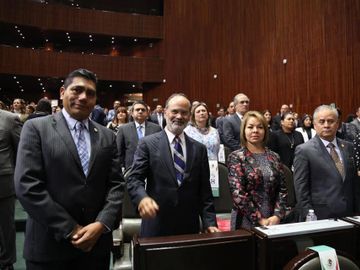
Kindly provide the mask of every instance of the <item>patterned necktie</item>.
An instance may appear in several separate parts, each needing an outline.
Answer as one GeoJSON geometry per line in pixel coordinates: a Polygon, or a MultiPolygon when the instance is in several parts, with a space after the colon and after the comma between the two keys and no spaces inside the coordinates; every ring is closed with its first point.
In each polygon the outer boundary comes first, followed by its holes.
{"type": "Polygon", "coordinates": [[[144,137],[142,131],[142,127],[140,124],[137,129],[138,139],[140,139],[144,137]]]}
{"type": "Polygon", "coordinates": [[[85,138],[84,131],[85,127],[83,123],[81,122],[77,122],[75,126],[75,131],[76,145],[79,156],[84,173],[87,177],[89,162],[89,156],[85,138]]]}
{"type": "Polygon", "coordinates": [[[185,159],[184,157],[180,139],[177,135],[174,140],[174,163],[176,175],[176,178],[179,184],[180,186],[183,180],[185,167],[185,159]]]}
{"type": "Polygon", "coordinates": [[[340,159],[338,154],[335,149],[335,145],[333,143],[329,143],[327,146],[329,149],[330,147],[330,154],[335,163],[336,167],[344,180],[345,177],[344,168],[343,164],[340,159]]]}

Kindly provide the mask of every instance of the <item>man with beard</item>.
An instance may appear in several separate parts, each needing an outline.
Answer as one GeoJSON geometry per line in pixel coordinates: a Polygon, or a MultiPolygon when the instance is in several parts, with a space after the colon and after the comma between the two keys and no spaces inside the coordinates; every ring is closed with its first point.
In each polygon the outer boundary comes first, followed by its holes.
{"type": "Polygon", "coordinates": [[[202,220],[203,230],[207,232],[218,232],[212,194],[209,179],[209,168],[206,147],[187,136],[183,131],[190,117],[190,101],[182,94],[174,94],[167,99],[165,110],[166,127],[163,131],[146,137],[140,141],[136,151],[132,168],[128,178],[127,185],[130,198],[142,217],[142,222],[140,236],[145,237],[199,233],[200,229],[199,215],[202,220]]]}

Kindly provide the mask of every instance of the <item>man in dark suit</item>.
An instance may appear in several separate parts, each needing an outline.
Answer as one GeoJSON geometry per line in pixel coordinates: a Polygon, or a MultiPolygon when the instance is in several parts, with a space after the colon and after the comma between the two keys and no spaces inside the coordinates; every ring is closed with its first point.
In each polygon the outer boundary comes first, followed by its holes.
{"type": "Polygon", "coordinates": [[[155,111],[150,117],[151,122],[152,122],[159,125],[161,128],[162,130],[166,125],[166,121],[163,112],[163,107],[161,105],[157,105],[155,111]]]}
{"type": "Polygon", "coordinates": [[[143,237],[198,233],[200,229],[199,216],[201,217],[204,230],[208,232],[218,232],[212,194],[209,179],[209,168],[206,147],[187,136],[183,131],[190,119],[190,102],[183,94],[175,94],[166,101],[165,116],[167,124],[163,131],[146,137],[140,141],[136,151],[133,165],[128,178],[127,186],[131,200],[138,210],[142,218],[141,233],[139,233],[143,237]]]}
{"type": "Polygon", "coordinates": [[[239,92],[234,98],[234,104],[236,111],[232,116],[228,117],[223,120],[223,126],[222,128],[224,145],[232,151],[234,151],[240,148],[240,130],[241,120],[244,115],[249,109],[249,105],[250,99],[244,94],[239,92]]]}
{"type": "Polygon", "coordinates": [[[0,110],[0,269],[5,269],[9,270],[14,268],[12,266],[16,260],[15,237],[15,225],[14,216],[15,206],[14,173],[16,152],[17,150],[22,125],[18,116],[10,112],[0,110]]]}
{"type": "Polygon", "coordinates": [[[343,140],[336,138],[336,133],[339,123],[338,113],[336,109],[326,105],[322,105],[317,108],[314,113],[314,125],[317,135],[306,143],[298,146],[295,151],[294,170],[294,181],[297,201],[301,213],[301,218],[304,219],[309,209],[314,209],[316,216],[320,219],[343,217],[348,215],[352,215],[359,210],[359,179],[356,174],[354,163],[354,150],[352,144],[343,140]]]}
{"type": "Polygon", "coordinates": [[[111,232],[121,216],[121,210],[124,182],[120,169],[115,137],[112,131],[89,119],[90,114],[95,104],[96,98],[96,76],[91,72],[84,69],[78,69],[69,74],[60,90],[61,97],[64,107],[62,111],[53,116],[47,116],[31,120],[25,123],[21,135],[15,172],[15,183],[16,193],[21,203],[29,215],[27,222],[24,248],[27,270],[40,269],[109,269],[110,251],[112,244],[112,236],[111,232]]]}
{"type": "Polygon", "coordinates": [[[130,168],[133,162],[134,156],[135,151],[139,141],[142,137],[161,131],[160,126],[146,120],[148,116],[148,112],[147,105],[142,101],[137,101],[133,103],[131,110],[132,117],[134,121],[121,126],[119,128],[117,135],[117,145],[120,157],[121,168],[122,166],[126,169],[130,168]]]}

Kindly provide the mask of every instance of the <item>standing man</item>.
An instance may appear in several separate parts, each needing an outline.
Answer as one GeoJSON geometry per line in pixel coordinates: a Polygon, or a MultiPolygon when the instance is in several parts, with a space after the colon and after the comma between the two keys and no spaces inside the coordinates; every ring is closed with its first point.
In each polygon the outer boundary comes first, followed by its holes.
{"type": "Polygon", "coordinates": [[[13,269],[13,265],[16,260],[15,235],[16,235],[15,226],[15,216],[14,218],[15,206],[14,173],[16,154],[22,125],[18,116],[8,111],[0,110],[0,269],[9,270],[13,269]]]}
{"type": "Polygon", "coordinates": [[[23,128],[19,145],[18,156],[15,172],[15,183],[16,193],[21,203],[29,215],[25,235],[24,254],[27,270],[64,269],[109,269],[110,255],[110,249],[112,245],[112,236],[111,232],[121,215],[121,211],[124,183],[120,168],[115,137],[112,131],[90,120],[89,116],[96,102],[96,85],[97,79],[93,73],[84,69],[78,69],[69,74],[60,90],[60,96],[63,101],[64,108],[57,115],[42,117],[26,122],[23,128]]]}
{"type": "Polygon", "coordinates": [[[360,132],[360,107],[359,107],[356,112],[356,118],[350,123],[355,126],[358,132],[360,132]]]}
{"type": "Polygon", "coordinates": [[[290,112],[290,108],[287,104],[283,104],[280,109],[280,113],[273,117],[272,122],[272,128],[271,126],[272,131],[280,130],[281,128],[281,120],[282,116],[289,112],[290,112]]]}
{"type": "Polygon", "coordinates": [[[226,147],[230,148],[231,151],[234,151],[240,148],[240,128],[241,120],[245,114],[249,109],[249,105],[250,99],[244,94],[239,92],[234,98],[234,104],[236,112],[232,116],[228,117],[223,120],[223,141],[226,147]]]}
{"type": "Polygon", "coordinates": [[[166,121],[163,112],[163,107],[161,105],[157,105],[155,111],[151,116],[150,118],[152,122],[158,124],[161,128],[162,130],[166,125],[166,121]]]}
{"type": "Polygon", "coordinates": [[[294,181],[296,194],[298,205],[301,210],[301,217],[303,221],[309,209],[314,209],[318,219],[336,218],[354,214],[359,208],[359,196],[358,191],[359,185],[354,163],[354,149],[352,144],[343,140],[336,138],[336,133],[339,123],[338,113],[336,109],[326,105],[322,105],[317,108],[314,113],[314,125],[317,135],[306,143],[298,146],[295,151],[294,170],[294,181]]]}
{"type": "Polygon", "coordinates": [[[161,131],[160,126],[146,120],[149,114],[147,106],[143,101],[135,101],[132,106],[131,110],[131,114],[134,121],[121,126],[119,128],[117,135],[117,145],[120,157],[120,161],[121,167],[124,167],[126,169],[130,168],[133,162],[134,156],[135,151],[138,144],[139,140],[145,136],[161,131]]]}
{"type": "Polygon", "coordinates": [[[209,178],[209,168],[206,147],[187,136],[183,131],[190,119],[190,102],[183,94],[174,94],[167,100],[165,110],[166,125],[165,130],[147,137],[140,141],[136,151],[134,161],[127,185],[130,197],[142,218],[142,222],[140,235],[144,237],[199,233],[200,229],[199,215],[202,220],[203,229],[209,232],[218,232],[216,218],[209,178]]]}
{"type": "Polygon", "coordinates": [[[121,106],[121,102],[119,100],[115,100],[113,104],[113,109],[109,110],[106,118],[107,122],[105,125],[105,127],[107,123],[112,121],[115,115],[117,109],[121,106]]]}

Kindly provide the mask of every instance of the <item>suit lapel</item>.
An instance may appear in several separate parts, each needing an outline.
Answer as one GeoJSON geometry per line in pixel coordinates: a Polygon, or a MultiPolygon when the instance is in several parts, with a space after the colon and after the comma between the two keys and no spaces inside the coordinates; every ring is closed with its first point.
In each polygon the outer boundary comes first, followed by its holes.
{"type": "Polygon", "coordinates": [[[132,136],[134,143],[135,146],[139,145],[138,144],[139,139],[138,138],[138,134],[136,128],[135,122],[133,122],[131,126],[131,130],[132,136]]]}
{"type": "Polygon", "coordinates": [[[185,137],[186,145],[186,164],[184,174],[184,181],[187,181],[189,178],[190,180],[191,165],[195,163],[194,159],[195,155],[194,144],[190,141],[188,136],[184,133],[185,137]]]}
{"type": "Polygon", "coordinates": [[[91,152],[89,166],[88,171],[88,175],[90,175],[92,167],[96,158],[96,154],[98,153],[99,147],[99,131],[92,122],[93,121],[89,120],[89,128],[91,147],[91,152]]]}
{"type": "Polygon", "coordinates": [[[345,173],[344,177],[344,181],[345,181],[347,173],[348,167],[348,158],[345,151],[345,146],[342,142],[337,139],[337,143],[340,150],[342,162],[344,167],[344,173],[345,173]]]}
{"type": "Polygon", "coordinates": [[[77,150],[76,146],[71,134],[67,123],[62,113],[61,112],[57,114],[56,114],[53,119],[53,123],[52,123],[54,128],[59,135],[59,136],[64,143],[65,146],[69,151],[73,157],[76,162],[75,162],[81,171],[83,172],[83,171],[80,159],[77,150]]]}
{"type": "Polygon", "coordinates": [[[166,166],[172,177],[174,182],[178,185],[176,178],[176,176],[173,159],[172,154],[170,147],[169,142],[167,135],[165,131],[161,131],[163,132],[159,133],[160,137],[159,138],[159,152],[161,156],[161,162],[162,160],[165,166],[166,166]]]}

